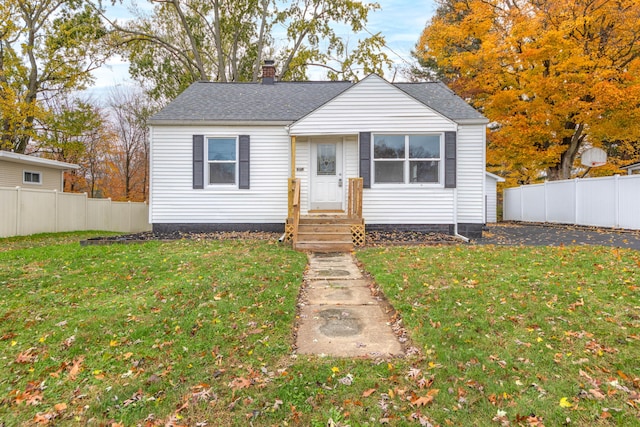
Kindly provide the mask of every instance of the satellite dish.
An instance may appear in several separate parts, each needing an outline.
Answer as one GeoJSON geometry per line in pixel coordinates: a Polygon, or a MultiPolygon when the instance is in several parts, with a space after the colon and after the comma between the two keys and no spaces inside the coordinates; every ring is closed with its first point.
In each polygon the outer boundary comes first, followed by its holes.
{"type": "Polygon", "coordinates": [[[581,160],[582,165],[586,166],[590,168],[602,166],[606,164],[607,159],[607,155],[605,151],[599,148],[593,148],[589,149],[582,153],[581,160]]]}

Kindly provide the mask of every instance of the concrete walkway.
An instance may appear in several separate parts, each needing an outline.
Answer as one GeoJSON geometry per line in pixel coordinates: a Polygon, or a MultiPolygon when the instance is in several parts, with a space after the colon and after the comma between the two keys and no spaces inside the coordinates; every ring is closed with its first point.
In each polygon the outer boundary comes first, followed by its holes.
{"type": "Polygon", "coordinates": [[[363,276],[350,253],[331,253],[327,254],[313,253],[309,255],[309,262],[299,300],[300,316],[297,333],[297,353],[302,354],[310,354],[343,357],[378,357],[399,356],[404,354],[402,346],[391,328],[389,316],[384,310],[381,301],[372,296],[369,283],[363,276]]]}

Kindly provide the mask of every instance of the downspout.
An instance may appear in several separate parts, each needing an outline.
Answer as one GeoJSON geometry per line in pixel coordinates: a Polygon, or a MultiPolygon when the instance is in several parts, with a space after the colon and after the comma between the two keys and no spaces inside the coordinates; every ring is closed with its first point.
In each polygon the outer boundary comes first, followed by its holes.
{"type": "Polygon", "coordinates": [[[454,236],[462,240],[466,243],[470,241],[467,237],[463,236],[458,233],[458,191],[457,187],[453,189],[454,193],[454,236]]]}
{"type": "Polygon", "coordinates": [[[152,192],[154,182],[153,178],[155,174],[153,169],[154,163],[154,128],[153,126],[149,126],[148,140],[149,144],[149,163],[148,194],[148,216],[147,220],[150,227],[153,232],[153,217],[154,219],[153,210],[154,203],[153,196],[154,192],[152,192]]]}

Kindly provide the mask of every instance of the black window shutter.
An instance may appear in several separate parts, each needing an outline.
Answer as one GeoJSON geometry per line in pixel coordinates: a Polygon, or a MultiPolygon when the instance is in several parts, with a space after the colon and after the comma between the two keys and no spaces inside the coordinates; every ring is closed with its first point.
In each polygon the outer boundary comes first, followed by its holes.
{"type": "Polygon", "coordinates": [[[371,132],[361,132],[359,135],[359,147],[360,163],[359,165],[360,175],[363,179],[363,188],[371,188],[371,132]]]}
{"type": "Polygon", "coordinates": [[[239,162],[238,168],[239,172],[239,189],[250,189],[250,135],[239,135],[239,154],[238,158],[239,162]]]}
{"type": "Polygon", "coordinates": [[[193,189],[204,189],[204,135],[193,135],[193,189]]]}
{"type": "Polygon", "coordinates": [[[445,188],[456,188],[456,138],[457,140],[456,132],[452,131],[447,131],[449,132],[445,132],[445,188]]]}

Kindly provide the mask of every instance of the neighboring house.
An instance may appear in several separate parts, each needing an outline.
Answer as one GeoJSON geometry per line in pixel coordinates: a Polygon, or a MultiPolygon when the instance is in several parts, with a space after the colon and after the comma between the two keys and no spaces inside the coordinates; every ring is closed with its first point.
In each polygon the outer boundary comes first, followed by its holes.
{"type": "Polygon", "coordinates": [[[18,186],[26,188],[50,190],[64,191],[63,171],[67,170],[78,169],[78,165],[38,157],[0,150],[0,187],[14,187],[18,186]]]}
{"type": "Polygon", "coordinates": [[[274,68],[265,64],[262,83],[228,83],[196,82],[150,120],[151,150],[150,221],[156,231],[191,230],[283,230],[289,214],[289,177],[300,179],[300,207],[302,215],[343,212],[347,207],[350,178],[362,177],[362,217],[368,229],[392,229],[437,231],[479,238],[485,221],[485,133],[488,120],[441,83],[390,83],[374,74],[358,82],[275,82],[274,68]]]}
{"type": "Polygon", "coordinates": [[[486,223],[493,223],[497,222],[497,183],[501,182],[505,182],[505,179],[497,175],[493,174],[489,172],[485,172],[485,189],[486,193],[485,197],[486,223]]]}
{"type": "Polygon", "coordinates": [[[626,170],[627,170],[628,175],[640,174],[640,162],[638,162],[622,167],[620,168],[626,170]]]}

